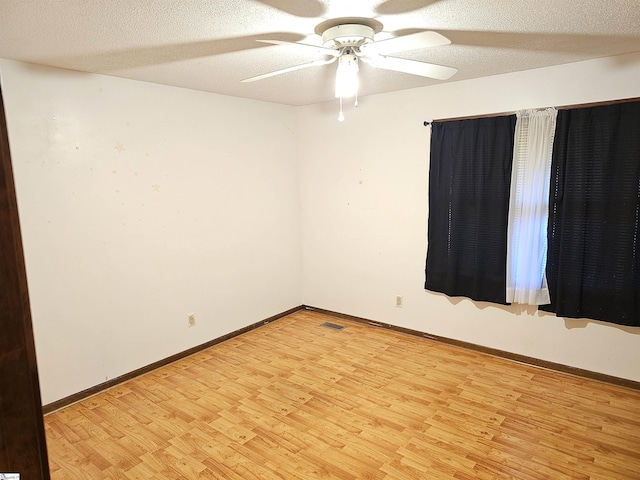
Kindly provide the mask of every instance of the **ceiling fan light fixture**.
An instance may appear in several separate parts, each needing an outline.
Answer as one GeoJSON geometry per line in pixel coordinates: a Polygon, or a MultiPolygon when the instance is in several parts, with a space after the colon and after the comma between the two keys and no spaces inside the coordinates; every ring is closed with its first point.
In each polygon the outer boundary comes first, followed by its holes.
{"type": "Polygon", "coordinates": [[[358,73],[359,69],[357,56],[352,53],[345,53],[340,56],[336,73],[335,94],[335,98],[346,98],[356,96],[359,86],[358,73]]]}

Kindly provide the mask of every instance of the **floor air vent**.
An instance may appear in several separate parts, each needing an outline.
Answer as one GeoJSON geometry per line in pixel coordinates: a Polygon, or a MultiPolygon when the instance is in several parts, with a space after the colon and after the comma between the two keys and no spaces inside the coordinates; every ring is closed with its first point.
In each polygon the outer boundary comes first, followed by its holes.
{"type": "Polygon", "coordinates": [[[326,323],[321,324],[321,326],[329,328],[336,330],[341,330],[345,328],[344,326],[333,323],[328,322],[324,322],[326,323]]]}

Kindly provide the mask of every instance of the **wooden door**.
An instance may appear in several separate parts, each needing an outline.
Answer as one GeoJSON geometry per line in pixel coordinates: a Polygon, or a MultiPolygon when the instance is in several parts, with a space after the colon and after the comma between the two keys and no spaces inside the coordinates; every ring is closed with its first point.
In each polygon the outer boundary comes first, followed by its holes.
{"type": "Polygon", "coordinates": [[[20,473],[20,480],[46,480],[50,479],[44,431],[42,411],[26,275],[9,147],[4,106],[0,88],[0,473],[20,473]]]}

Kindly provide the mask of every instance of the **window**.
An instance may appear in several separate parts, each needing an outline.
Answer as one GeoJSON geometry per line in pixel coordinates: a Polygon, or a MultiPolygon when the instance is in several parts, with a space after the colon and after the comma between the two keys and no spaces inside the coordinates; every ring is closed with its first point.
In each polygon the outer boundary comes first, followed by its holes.
{"type": "Polygon", "coordinates": [[[556,123],[557,109],[548,109],[541,111],[524,111],[517,114],[510,195],[507,243],[506,302],[534,305],[548,304],[550,299],[545,272],[547,251],[547,229],[549,197],[549,181],[552,159],[552,152],[556,123]]]}
{"type": "Polygon", "coordinates": [[[640,326],[640,101],[603,106],[562,110],[558,113],[530,112],[519,119],[516,140],[516,116],[510,116],[434,123],[432,127],[429,185],[429,225],[425,288],[452,296],[465,296],[474,300],[501,303],[515,302],[541,305],[541,309],[564,317],[596,319],[625,325],[640,326]],[[526,136],[522,129],[526,117],[526,136]]]}

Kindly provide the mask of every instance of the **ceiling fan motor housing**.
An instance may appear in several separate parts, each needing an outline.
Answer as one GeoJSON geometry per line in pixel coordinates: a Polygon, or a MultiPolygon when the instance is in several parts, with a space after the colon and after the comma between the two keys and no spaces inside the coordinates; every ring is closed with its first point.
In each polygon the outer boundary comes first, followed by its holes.
{"type": "Polygon", "coordinates": [[[367,43],[373,42],[374,36],[374,29],[366,25],[358,24],[343,24],[329,28],[322,33],[324,47],[328,48],[339,49],[346,47],[359,47],[367,43]]]}

